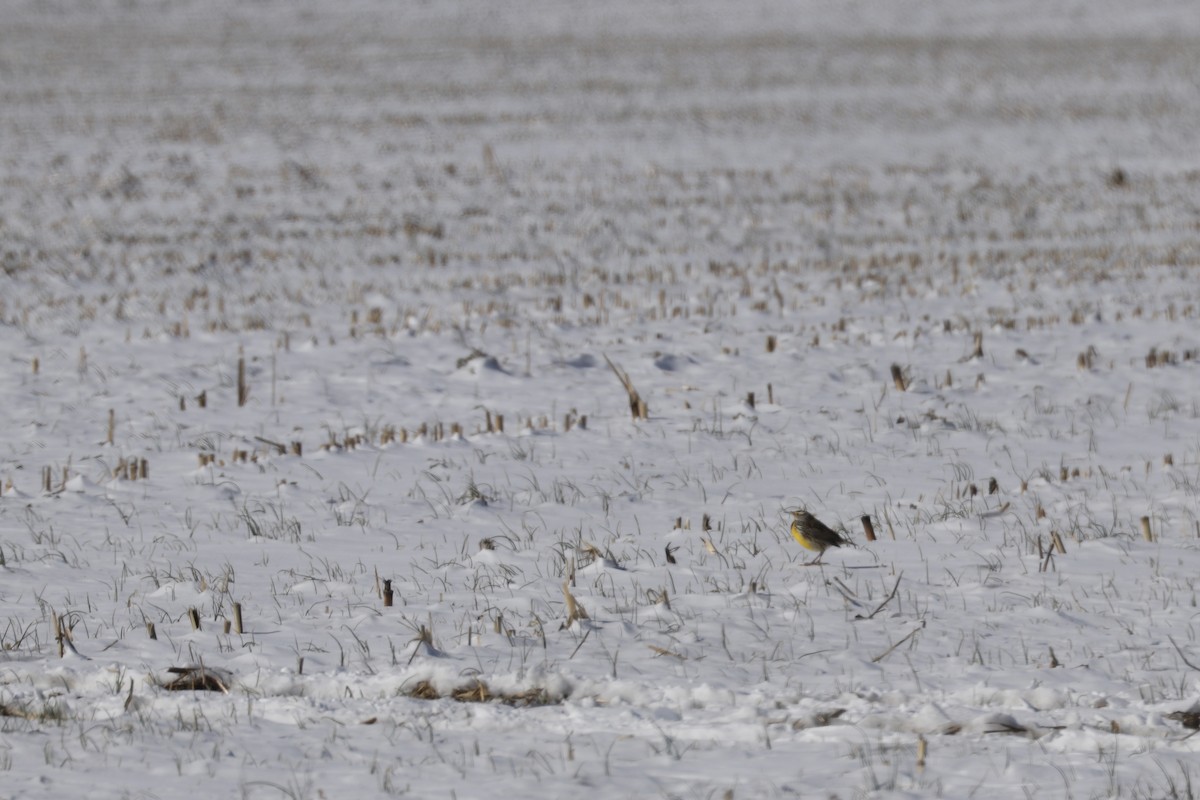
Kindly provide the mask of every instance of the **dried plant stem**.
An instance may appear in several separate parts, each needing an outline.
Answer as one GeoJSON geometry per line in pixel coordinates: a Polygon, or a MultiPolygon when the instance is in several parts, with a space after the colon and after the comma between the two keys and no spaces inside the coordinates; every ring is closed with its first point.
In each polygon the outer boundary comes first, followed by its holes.
{"type": "Polygon", "coordinates": [[[569,581],[565,580],[562,587],[563,592],[568,612],[567,619],[563,627],[568,628],[577,620],[585,619],[589,618],[586,611],[576,600],[570,591],[569,586],[569,581]]]}
{"type": "Polygon", "coordinates": [[[1182,650],[1172,637],[1168,635],[1168,640],[1172,643],[1184,664],[1193,670],[1200,671],[1200,667],[1190,662],[1184,654],[1182,650]]]}
{"type": "Polygon", "coordinates": [[[878,663],[888,656],[893,651],[917,634],[924,626],[923,624],[913,629],[908,635],[907,635],[898,641],[878,656],[877,656],[872,659],[872,663],[878,663]]]}
{"type": "Polygon", "coordinates": [[[876,536],[872,522],[872,521],[869,515],[863,515],[861,518],[865,537],[867,541],[876,541],[876,536]]]}
{"type": "Polygon", "coordinates": [[[861,619],[873,619],[896,595],[903,572],[897,578],[892,590],[879,606],[866,617],[857,617],[861,619]]]}
{"type": "Polygon", "coordinates": [[[237,403],[239,407],[244,406],[248,398],[248,388],[246,384],[245,367],[245,361],[244,357],[239,357],[237,371],[237,403]]]}
{"type": "Polygon", "coordinates": [[[648,419],[648,406],[635,389],[628,375],[609,359],[605,353],[604,357],[606,362],[622,383],[627,393],[632,417],[635,421],[641,419],[648,419]]]}

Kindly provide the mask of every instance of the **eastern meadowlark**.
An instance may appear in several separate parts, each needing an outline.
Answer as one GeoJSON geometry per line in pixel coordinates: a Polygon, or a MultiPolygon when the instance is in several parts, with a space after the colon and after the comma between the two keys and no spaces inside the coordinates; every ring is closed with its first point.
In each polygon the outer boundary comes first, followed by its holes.
{"type": "Polygon", "coordinates": [[[790,528],[792,536],[802,546],[819,554],[811,564],[819,563],[825,550],[831,547],[838,547],[851,544],[850,540],[830,528],[804,509],[800,509],[792,512],[794,518],[790,528]]]}

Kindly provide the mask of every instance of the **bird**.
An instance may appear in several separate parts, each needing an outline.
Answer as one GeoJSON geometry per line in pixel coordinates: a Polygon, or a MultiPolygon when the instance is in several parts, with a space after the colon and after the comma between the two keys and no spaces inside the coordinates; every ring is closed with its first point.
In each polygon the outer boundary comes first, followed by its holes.
{"type": "Polygon", "coordinates": [[[1181,711],[1176,711],[1165,715],[1165,718],[1179,722],[1183,727],[1195,731],[1200,729],[1200,703],[1187,710],[1181,711]]]}
{"type": "Polygon", "coordinates": [[[825,550],[831,547],[838,547],[851,544],[850,540],[827,526],[806,510],[800,509],[792,512],[794,518],[790,530],[793,538],[806,549],[818,552],[817,558],[810,564],[816,564],[820,562],[825,550]]]}

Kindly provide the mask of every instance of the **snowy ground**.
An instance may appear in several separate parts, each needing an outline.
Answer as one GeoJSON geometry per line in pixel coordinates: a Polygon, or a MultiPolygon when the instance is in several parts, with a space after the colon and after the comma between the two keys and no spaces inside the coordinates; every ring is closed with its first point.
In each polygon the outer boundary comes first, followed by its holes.
{"type": "Polygon", "coordinates": [[[756,2],[353,3],[12,2],[0,31],[0,404],[8,416],[0,449],[0,797],[214,797],[1191,797],[1200,741],[1171,714],[1197,702],[1200,547],[1200,149],[1200,19],[1188,3],[756,2]],[[814,566],[787,534],[788,510],[803,505],[856,540],[814,566]],[[201,667],[213,691],[171,691],[172,667],[201,667]],[[650,408],[639,422],[608,359],[625,372],[650,408]],[[589,618],[571,618],[566,591],[589,618]]]}

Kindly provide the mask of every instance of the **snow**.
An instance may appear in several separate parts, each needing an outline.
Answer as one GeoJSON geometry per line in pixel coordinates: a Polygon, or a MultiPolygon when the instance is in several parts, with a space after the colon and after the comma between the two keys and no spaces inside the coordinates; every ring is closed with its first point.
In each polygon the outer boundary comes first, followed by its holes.
{"type": "Polygon", "coordinates": [[[100,1],[15,5],[0,28],[0,344],[0,401],[9,418],[0,442],[0,797],[497,797],[1187,797],[1200,738],[1170,715],[1196,704],[1200,430],[1197,258],[1200,19],[1187,3],[750,2],[216,3],[100,1]],[[802,505],[855,541],[814,563],[788,534],[789,510],[802,505]],[[211,692],[168,689],[185,668],[211,680],[211,692]],[[627,375],[649,409],[640,421],[608,359],[627,375]]]}

